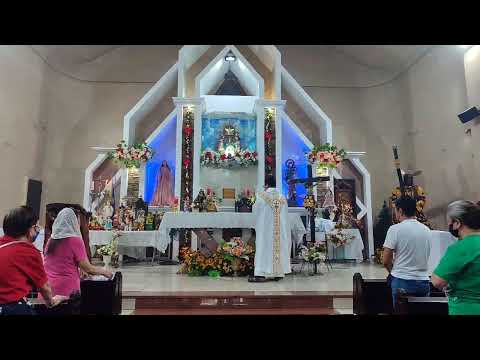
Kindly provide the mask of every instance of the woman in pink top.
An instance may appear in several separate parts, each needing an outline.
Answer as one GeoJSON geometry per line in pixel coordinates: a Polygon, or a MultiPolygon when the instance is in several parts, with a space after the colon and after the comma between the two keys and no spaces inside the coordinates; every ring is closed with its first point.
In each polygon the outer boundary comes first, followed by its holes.
{"type": "Polygon", "coordinates": [[[91,265],[88,259],[84,243],[81,236],[79,223],[75,212],[69,208],[65,208],[58,213],[52,227],[52,234],[47,244],[44,262],[45,270],[54,293],[59,295],[68,296],[75,292],[80,292],[80,277],[79,268],[90,275],[102,275],[108,278],[112,278],[113,273],[103,268],[91,265]]]}

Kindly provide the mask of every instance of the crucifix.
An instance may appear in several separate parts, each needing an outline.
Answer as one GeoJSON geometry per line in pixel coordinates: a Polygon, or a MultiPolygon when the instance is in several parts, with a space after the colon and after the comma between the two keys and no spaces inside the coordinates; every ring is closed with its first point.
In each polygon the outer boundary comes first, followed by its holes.
{"type": "MultiPolygon", "coordinates": [[[[313,196],[313,187],[319,182],[326,182],[330,181],[330,177],[326,176],[312,177],[312,167],[309,163],[307,166],[307,174],[308,174],[307,178],[301,179],[292,179],[288,181],[288,184],[295,184],[299,183],[304,185],[307,190],[307,196],[313,196]]],[[[312,243],[315,243],[315,206],[309,207],[310,224],[311,240],[312,243]]]]}

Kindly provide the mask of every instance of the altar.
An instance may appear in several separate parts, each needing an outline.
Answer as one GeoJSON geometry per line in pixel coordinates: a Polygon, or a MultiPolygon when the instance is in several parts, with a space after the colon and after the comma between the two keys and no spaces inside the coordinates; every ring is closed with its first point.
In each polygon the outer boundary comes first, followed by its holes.
{"type": "MultiPolygon", "coordinates": [[[[305,187],[291,184],[290,179],[305,178],[310,160],[306,155],[319,145],[334,144],[331,121],[281,65],[279,53],[272,48],[261,53],[258,64],[251,63],[251,50],[255,53],[258,49],[242,50],[230,44],[211,59],[188,47],[179,52],[179,64],[161,78],[125,116],[122,142],[116,147],[94,147],[99,155],[85,170],[84,207],[100,220],[101,228],[109,228],[142,230],[153,224],[133,210],[139,198],[147,204],[144,214],[165,215],[159,227],[155,219],[153,228],[161,232],[146,241],[163,253],[170,243],[170,230],[175,228],[192,229],[253,228],[254,219],[252,215],[238,212],[194,213],[193,204],[201,192],[213,193],[215,198],[210,204],[212,208],[225,206],[235,208],[245,192],[256,193],[263,190],[266,177],[275,178],[275,187],[288,201],[292,229],[294,245],[300,243],[305,229],[298,214],[303,209],[306,192],[305,187]],[[282,99],[283,90],[294,98],[292,102],[282,99]],[[161,109],[162,118],[152,116],[154,109],[161,109]],[[270,69],[266,73],[264,66],[259,73],[258,65],[263,62],[270,69]],[[192,64],[205,64],[191,72],[192,64]],[[296,102],[301,109],[294,111],[296,102]],[[179,90],[172,95],[171,88],[179,90]],[[265,57],[273,57],[265,63],[265,57]]],[[[341,157],[342,166],[331,168],[328,188],[336,205],[347,201],[354,211],[355,220],[361,222],[363,227],[363,246],[367,257],[373,254],[373,233],[370,176],[360,159],[365,153],[347,151],[341,157]]],[[[128,234],[134,244],[142,236],[128,234]]],[[[191,246],[195,247],[196,236],[193,234],[191,246]]],[[[321,194],[314,190],[316,199],[321,194]]],[[[111,140],[110,146],[120,139],[111,140]]]]}
{"type": "MultiPolygon", "coordinates": [[[[159,248],[162,252],[166,250],[171,241],[170,234],[170,229],[224,229],[228,228],[255,229],[256,221],[254,214],[250,213],[217,212],[207,213],[174,213],[170,212],[165,214],[159,229],[159,248]]],[[[299,243],[307,232],[299,214],[290,213],[288,218],[290,225],[292,237],[292,243],[299,243]]],[[[175,236],[173,247],[173,259],[178,258],[178,237],[175,236]]],[[[191,245],[195,250],[198,245],[193,240],[191,245]]]]}

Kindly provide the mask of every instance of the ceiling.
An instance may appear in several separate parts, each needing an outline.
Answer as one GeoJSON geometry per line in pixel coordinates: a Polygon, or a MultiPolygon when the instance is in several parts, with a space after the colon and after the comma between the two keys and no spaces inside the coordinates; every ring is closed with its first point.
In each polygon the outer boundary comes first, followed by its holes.
{"type": "MultiPolygon", "coordinates": [[[[282,63],[293,75],[299,77],[299,81],[303,86],[366,85],[377,82],[387,81],[403,71],[432,48],[432,46],[420,45],[277,45],[282,55],[282,63]]],[[[32,49],[40,56],[55,70],[80,80],[98,82],[156,82],[177,60],[181,45],[33,45],[32,49]]]]}

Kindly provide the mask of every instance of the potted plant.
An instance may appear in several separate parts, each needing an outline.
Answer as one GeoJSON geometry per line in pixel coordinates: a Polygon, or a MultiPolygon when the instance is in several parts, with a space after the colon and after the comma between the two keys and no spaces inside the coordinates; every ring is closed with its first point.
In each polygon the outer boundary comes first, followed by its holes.
{"type": "Polygon", "coordinates": [[[301,256],[303,260],[309,264],[314,264],[314,269],[313,274],[317,273],[317,266],[320,262],[325,260],[325,254],[326,250],[324,245],[318,241],[313,244],[308,244],[308,246],[301,246],[301,256]]]}
{"type": "Polygon", "coordinates": [[[106,245],[101,246],[97,251],[98,254],[102,256],[102,259],[105,267],[110,267],[112,259],[112,256],[118,256],[117,248],[118,238],[122,235],[117,231],[113,231],[112,234],[112,239],[110,243],[106,245]]]}

